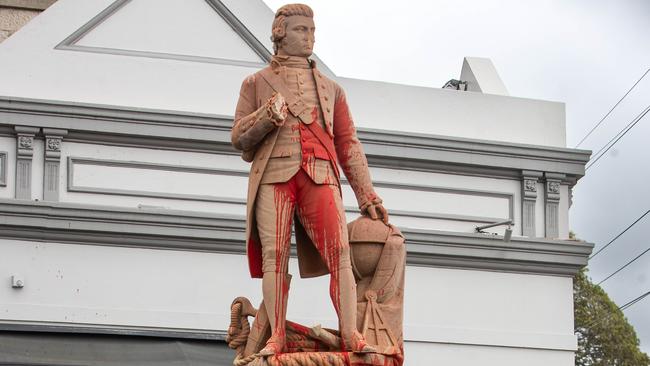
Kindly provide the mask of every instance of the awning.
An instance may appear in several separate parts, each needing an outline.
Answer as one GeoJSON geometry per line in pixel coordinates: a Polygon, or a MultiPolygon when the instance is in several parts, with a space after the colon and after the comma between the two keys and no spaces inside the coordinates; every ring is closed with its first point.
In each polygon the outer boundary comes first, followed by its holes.
{"type": "Polygon", "coordinates": [[[118,365],[122,366],[163,365],[192,365],[231,366],[235,354],[223,341],[207,340],[197,340],[133,336],[27,332],[0,332],[0,365],[63,365],[67,366],[88,365],[118,365]]]}

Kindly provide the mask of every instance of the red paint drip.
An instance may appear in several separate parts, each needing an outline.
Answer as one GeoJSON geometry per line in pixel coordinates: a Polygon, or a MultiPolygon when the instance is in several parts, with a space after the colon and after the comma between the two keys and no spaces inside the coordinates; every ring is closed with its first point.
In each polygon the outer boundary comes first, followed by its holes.
{"type": "Polygon", "coordinates": [[[274,187],[274,202],[276,213],[276,233],[275,252],[276,256],[275,281],[275,305],[274,309],[275,321],[275,326],[272,332],[274,336],[284,338],[286,334],[285,321],[286,314],[285,301],[288,294],[288,285],[286,277],[289,252],[288,246],[290,241],[291,229],[291,223],[295,200],[287,184],[276,184],[274,187]]]}
{"type": "Polygon", "coordinates": [[[309,209],[316,211],[317,214],[305,215],[303,206],[299,206],[299,216],[306,231],[324,260],[330,272],[330,296],[337,315],[341,316],[340,265],[341,261],[340,254],[343,246],[348,244],[343,242],[340,233],[342,227],[341,222],[342,219],[337,209],[323,209],[326,207],[336,207],[333,201],[337,193],[328,185],[315,186],[330,190],[327,195],[325,192],[313,192],[310,196],[311,200],[309,209]]]}

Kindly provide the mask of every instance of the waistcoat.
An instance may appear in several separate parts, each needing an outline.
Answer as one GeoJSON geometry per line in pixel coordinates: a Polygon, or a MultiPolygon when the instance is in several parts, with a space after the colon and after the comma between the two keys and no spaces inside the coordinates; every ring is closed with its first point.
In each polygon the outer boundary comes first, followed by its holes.
{"type": "MultiPolygon", "coordinates": [[[[276,142],[272,150],[260,183],[265,184],[286,182],[297,173],[299,169],[303,169],[316,184],[336,184],[336,176],[333,170],[337,167],[335,162],[331,162],[327,151],[309,129],[296,117],[289,113],[285,122],[280,128],[276,142]]],[[[324,128],[322,113],[312,72],[307,62],[304,67],[286,67],[286,78],[285,82],[288,90],[303,101],[305,105],[312,106],[312,121],[322,128],[324,128]]]]}

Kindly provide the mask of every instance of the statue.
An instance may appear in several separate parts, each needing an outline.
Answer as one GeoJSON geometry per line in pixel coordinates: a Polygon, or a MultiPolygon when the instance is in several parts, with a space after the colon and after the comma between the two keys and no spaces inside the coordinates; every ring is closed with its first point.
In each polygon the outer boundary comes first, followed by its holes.
{"type": "MultiPolygon", "coordinates": [[[[239,317],[254,316],[256,325],[247,337],[247,348],[257,357],[276,359],[283,354],[296,349],[295,344],[287,341],[289,333],[312,340],[313,351],[328,350],[348,351],[356,357],[379,355],[381,343],[375,337],[372,345],[368,343],[359,329],[357,295],[344,209],[342,203],[338,161],[357,199],[361,213],[380,226],[381,231],[400,232],[388,224],[388,214],[372,185],[366,158],[356,133],[344,92],[337,84],[319,72],[314,61],[310,60],[314,42],[313,12],[308,6],[300,4],[283,5],[277,12],[272,27],[275,54],[269,66],[246,78],[242,84],[232,132],[232,145],[242,152],[242,158],[251,163],[247,199],[246,232],[248,264],[252,278],[262,278],[263,302],[258,311],[243,300],[239,300],[239,317]],[[309,329],[286,320],[286,308],[290,278],[287,271],[292,226],[294,222],[300,271],[302,278],[330,274],[330,296],[339,319],[339,332],[309,329]],[[267,324],[269,328],[268,338],[259,330],[267,324]],[[263,348],[259,343],[264,338],[263,348]]],[[[235,346],[243,351],[241,332],[230,339],[239,338],[241,342],[235,346]]],[[[399,347],[393,333],[393,346],[399,347]]],[[[399,322],[401,338],[401,315],[399,322]]]]}

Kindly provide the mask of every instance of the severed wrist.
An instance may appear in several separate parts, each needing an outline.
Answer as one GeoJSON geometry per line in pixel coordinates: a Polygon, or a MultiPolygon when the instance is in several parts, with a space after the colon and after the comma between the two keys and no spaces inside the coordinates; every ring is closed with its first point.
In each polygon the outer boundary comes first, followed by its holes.
{"type": "Polygon", "coordinates": [[[280,117],[279,113],[274,113],[272,105],[268,105],[266,109],[266,114],[265,119],[267,120],[274,125],[274,126],[279,127],[283,124],[284,120],[284,118],[280,118],[280,117]]]}

